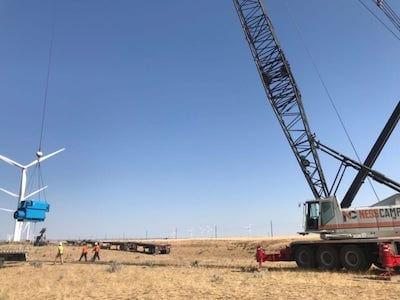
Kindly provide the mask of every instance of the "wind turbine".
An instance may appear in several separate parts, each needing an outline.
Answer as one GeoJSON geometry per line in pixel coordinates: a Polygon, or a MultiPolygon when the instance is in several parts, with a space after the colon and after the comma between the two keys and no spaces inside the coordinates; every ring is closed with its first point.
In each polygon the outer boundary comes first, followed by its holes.
{"type": "Polygon", "coordinates": [[[191,238],[193,238],[193,228],[190,228],[187,230],[189,234],[190,239],[191,238]]]}
{"type": "MultiPolygon", "coordinates": [[[[41,151],[36,151],[36,159],[27,165],[23,165],[12,160],[4,156],[0,155],[0,159],[9,164],[20,168],[22,172],[20,182],[20,189],[19,194],[12,193],[4,189],[0,188],[0,190],[14,197],[18,198],[18,203],[19,203],[36,194],[47,188],[47,185],[25,196],[26,186],[26,176],[28,168],[38,164],[43,161],[65,150],[64,148],[49,154],[44,157],[41,151]]],[[[20,242],[23,225],[24,222],[16,220],[15,223],[13,239],[14,242],[20,242]]],[[[25,230],[27,230],[27,239],[29,236],[30,223],[28,221],[25,230]]]]}
{"type": "Polygon", "coordinates": [[[252,224],[247,225],[249,226],[245,226],[245,229],[249,230],[248,231],[248,236],[250,237],[251,236],[252,228],[252,224]]]}

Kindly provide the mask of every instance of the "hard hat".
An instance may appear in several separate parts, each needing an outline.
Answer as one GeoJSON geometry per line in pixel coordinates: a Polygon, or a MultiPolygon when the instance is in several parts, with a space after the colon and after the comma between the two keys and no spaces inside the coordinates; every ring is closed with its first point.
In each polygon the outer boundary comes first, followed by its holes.
{"type": "Polygon", "coordinates": [[[62,242],[59,242],[59,246],[62,246],[62,242]]]}
{"type": "Polygon", "coordinates": [[[97,241],[96,243],[95,241],[95,245],[98,245],[97,241]]]}

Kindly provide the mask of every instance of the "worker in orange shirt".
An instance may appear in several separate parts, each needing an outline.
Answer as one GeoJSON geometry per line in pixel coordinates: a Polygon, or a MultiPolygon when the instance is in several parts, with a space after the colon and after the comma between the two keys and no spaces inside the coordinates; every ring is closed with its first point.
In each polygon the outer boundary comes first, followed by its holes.
{"type": "Polygon", "coordinates": [[[87,258],[88,248],[85,242],[84,244],[83,242],[81,255],[79,259],[80,262],[83,257],[85,260],[85,262],[87,262],[87,258]]]}
{"type": "Polygon", "coordinates": [[[99,261],[100,259],[99,254],[100,248],[97,242],[95,242],[95,245],[93,249],[94,253],[92,260],[94,262],[96,259],[96,257],[99,261]]]}

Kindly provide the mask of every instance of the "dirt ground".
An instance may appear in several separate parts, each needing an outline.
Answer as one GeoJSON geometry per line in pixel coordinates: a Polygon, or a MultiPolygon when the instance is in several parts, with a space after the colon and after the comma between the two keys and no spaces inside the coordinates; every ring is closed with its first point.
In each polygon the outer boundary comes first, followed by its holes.
{"type": "Polygon", "coordinates": [[[359,274],[349,273],[345,271],[336,272],[306,271],[298,269],[294,262],[274,262],[266,263],[261,271],[257,271],[254,256],[257,244],[261,243],[267,252],[275,251],[290,242],[290,238],[247,239],[242,238],[234,239],[195,239],[154,241],[171,244],[171,254],[154,255],[132,252],[102,249],[100,253],[101,260],[94,262],[78,262],[81,247],[65,245],[65,264],[53,263],[57,248],[57,244],[34,248],[31,244],[0,244],[0,250],[28,250],[28,262],[7,262],[0,270],[0,299],[29,299],[34,297],[48,299],[300,299],[398,299],[400,292],[400,281],[397,275],[390,280],[381,280],[379,276],[381,271],[371,268],[367,273],[359,274]]]}

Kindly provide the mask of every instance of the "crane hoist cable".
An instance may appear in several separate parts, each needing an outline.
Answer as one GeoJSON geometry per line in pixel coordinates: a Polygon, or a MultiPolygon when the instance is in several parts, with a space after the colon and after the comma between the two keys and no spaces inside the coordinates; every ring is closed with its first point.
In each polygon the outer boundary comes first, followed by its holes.
{"type": "MultiPolygon", "coordinates": [[[[385,14],[397,29],[400,33],[400,19],[393,9],[389,5],[386,0],[372,0],[385,14]]],[[[362,0],[358,0],[358,2],[386,28],[396,39],[400,41],[400,36],[393,31],[385,22],[380,19],[377,14],[372,11],[362,0]]]]}
{"type": "MultiPolygon", "coordinates": [[[[302,44],[314,68],[319,80],[321,83],[332,107],[335,113],[353,151],[359,163],[361,163],[361,160],[352,139],[341,116],[333,98],[331,94],[315,61],[312,55],[310,50],[308,48],[303,35],[301,31],[299,26],[290,10],[287,2],[285,0],[285,4],[288,14],[296,28],[302,44]]],[[[380,200],[370,178],[367,178],[371,188],[377,200],[380,200]]]]}
{"type": "MultiPolygon", "coordinates": [[[[41,166],[39,162],[34,168],[28,180],[26,188],[27,191],[39,190],[40,189],[44,186],[44,182],[41,170],[41,166]]],[[[43,193],[43,200],[46,201],[46,198],[45,189],[39,192],[38,197],[39,198],[41,198],[41,194],[43,193]]]]}
{"type": "Polygon", "coordinates": [[[38,151],[41,151],[45,121],[46,112],[47,106],[48,91],[50,74],[51,71],[52,57],[53,40],[54,36],[54,22],[53,22],[50,41],[49,47],[48,60],[47,69],[47,73],[45,87],[43,105],[42,110],[42,114],[40,132],[39,144],[38,151]]]}
{"type": "Polygon", "coordinates": [[[386,0],[374,0],[374,1],[376,4],[385,14],[397,29],[400,31],[400,19],[399,17],[386,0]]]}
{"type": "MultiPolygon", "coordinates": [[[[46,114],[47,110],[48,92],[50,76],[52,63],[53,42],[54,36],[54,23],[55,17],[52,22],[50,41],[49,46],[48,57],[47,70],[44,93],[42,109],[41,122],[40,129],[39,144],[37,154],[38,159],[41,155],[43,136],[45,126],[46,114]]],[[[43,186],[43,180],[41,172],[40,161],[36,166],[34,172],[38,178],[37,183],[39,187],[43,186]]]]}

